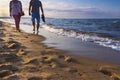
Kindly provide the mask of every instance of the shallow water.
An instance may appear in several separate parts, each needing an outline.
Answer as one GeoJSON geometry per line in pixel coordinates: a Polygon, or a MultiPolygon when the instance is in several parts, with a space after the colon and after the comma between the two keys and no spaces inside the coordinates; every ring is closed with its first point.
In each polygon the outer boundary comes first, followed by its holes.
{"type": "MultiPolygon", "coordinates": [[[[102,61],[106,61],[107,62],[120,64],[120,51],[117,51],[113,49],[107,47],[101,46],[99,44],[91,42],[92,41],[85,41],[77,38],[77,39],[73,37],[71,38],[72,37],[67,37],[64,35],[65,36],[58,34],[56,34],[52,32],[50,32],[46,29],[43,27],[42,26],[39,30],[39,32],[40,30],[39,35],[45,36],[43,37],[46,37],[46,40],[42,42],[46,45],[50,47],[54,47],[58,49],[67,50],[69,54],[83,56],[83,57],[87,57],[97,59],[102,61]]],[[[33,33],[32,29],[32,25],[28,24],[21,24],[21,29],[26,32],[31,33],[33,33]]],[[[14,27],[14,24],[13,25],[14,27]]]]}
{"type": "MultiPolygon", "coordinates": [[[[51,18],[47,18],[46,21],[46,23],[41,26],[43,28],[47,30],[48,31],[68,37],[76,38],[77,39],[88,42],[97,43],[99,45],[100,45],[111,48],[115,50],[120,51],[120,19],[59,19],[51,18]]],[[[21,24],[25,25],[29,25],[29,26],[33,25],[31,23],[31,19],[29,18],[24,18],[21,20],[21,24]]],[[[4,18],[3,20],[10,22],[13,22],[13,19],[9,18],[4,18]]]]}

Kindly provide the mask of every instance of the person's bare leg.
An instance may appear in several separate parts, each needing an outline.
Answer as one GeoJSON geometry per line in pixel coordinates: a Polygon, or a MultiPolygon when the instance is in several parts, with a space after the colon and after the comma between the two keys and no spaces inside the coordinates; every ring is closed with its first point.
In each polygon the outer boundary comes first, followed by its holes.
{"type": "Polygon", "coordinates": [[[39,32],[39,26],[40,26],[38,22],[37,24],[37,32],[39,32]]]}
{"type": "Polygon", "coordinates": [[[33,27],[33,31],[35,31],[35,22],[32,22],[33,27]]]}

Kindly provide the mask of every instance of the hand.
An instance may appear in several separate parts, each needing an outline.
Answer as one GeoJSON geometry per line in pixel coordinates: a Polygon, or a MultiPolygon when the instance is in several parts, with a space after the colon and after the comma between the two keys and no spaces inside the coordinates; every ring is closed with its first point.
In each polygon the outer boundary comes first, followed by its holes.
{"type": "Polygon", "coordinates": [[[29,12],[29,15],[31,15],[31,12],[29,12]]]}
{"type": "Polygon", "coordinates": [[[11,17],[12,17],[11,13],[10,16],[11,17]]]}
{"type": "Polygon", "coordinates": [[[44,14],[40,15],[43,17],[44,17],[44,14]]]}
{"type": "Polygon", "coordinates": [[[12,17],[11,11],[10,14],[9,13],[10,17],[12,17]]]}
{"type": "Polygon", "coordinates": [[[45,22],[45,18],[44,14],[40,15],[42,16],[42,21],[45,22]]]}

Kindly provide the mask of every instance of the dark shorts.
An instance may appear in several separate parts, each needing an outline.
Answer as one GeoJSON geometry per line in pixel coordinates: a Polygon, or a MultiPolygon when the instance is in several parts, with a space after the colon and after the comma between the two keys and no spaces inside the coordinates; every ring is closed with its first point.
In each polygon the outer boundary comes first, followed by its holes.
{"type": "Polygon", "coordinates": [[[40,24],[40,13],[32,13],[32,22],[35,22],[36,19],[38,24],[39,22],[40,24]]]}

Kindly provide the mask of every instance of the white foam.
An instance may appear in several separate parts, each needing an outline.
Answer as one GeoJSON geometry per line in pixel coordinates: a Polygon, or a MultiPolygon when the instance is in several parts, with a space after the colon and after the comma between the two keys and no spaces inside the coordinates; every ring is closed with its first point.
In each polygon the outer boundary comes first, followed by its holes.
{"type": "MultiPolygon", "coordinates": [[[[50,26],[46,24],[43,24],[42,27],[47,30],[51,32],[59,34],[65,36],[75,38],[82,40],[82,41],[93,42],[106,47],[109,47],[115,50],[120,51],[120,41],[109,39],[108,38],[104,38],[96,36],[91,36],[86,34],[82,34],[74,31],[73,30],[69,31],[67,30],[54,28],[54,26],[50,26]]],[[[13,19],[0,19],[1,21],[8,22],[12,24],[14,24],[14,23],[13,19]]]]}
{"type": "Polygon", "coordinates": [[[70,31],[67,30],[54,28],[54,26],[50,26],[46,24],[45,24],[41,26],[43,27],[43,28],[51,32],[55,33],[69,37],[80,39],[80,40],[89,42],[93,42],[106,47],[109,47],[118,51],[120,51],[120,41],[118,41],[106,38],[96,36],[92,36],[85,34],[78,33],[74,31],[70,30],[70,31]]]}

